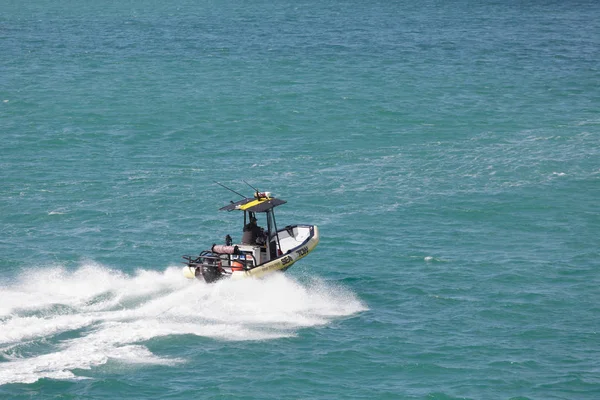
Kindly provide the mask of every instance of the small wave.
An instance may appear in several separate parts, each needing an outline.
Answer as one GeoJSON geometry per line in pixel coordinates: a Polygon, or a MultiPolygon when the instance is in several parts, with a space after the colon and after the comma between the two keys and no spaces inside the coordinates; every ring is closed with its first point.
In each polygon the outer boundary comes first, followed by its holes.
{"type": "Polygon", "coordinates": [[[0,373],[0,384],[21,382],[30,383],[42,378],[65,379],[78,379],[72,371],[76,369],[89,369],[114,360],[131,363],[172,365],[183,360],[155,355],[142,343],[153,338],[187,334],[230,341],[267,340],[296,336],[298,329],[327,324],[336,318],[348,316],[367,309],[351,291],[319,280],[301,283],[284,274],[277,274],[262,280],[224,281],[211,285],[184,279],[178,267],[171,267],[163,271],[138,270],[132,276],[96,264],[88,264],[74,271],[48,267],[37,272],[34,280],[25,272],[16,281],[0,288],[0,357],[6,360],[0,373]]]}
{"type": "Polygon", "coordinates": [[[423,256],[425,257],[419,256],[413,256],[410,258],[415,259],[421,259],[426,262],[429,263],[443,262],[447,262],[447,260],[440,258],[432,256],[423,256]]]}
{"type": "Polygon", "coordinates": [[[578,126],[595,125],[596,125],[600,124],[600,119],[596,119],[594,120],[589,120],[581,121],[577,123],[578,126]]]}

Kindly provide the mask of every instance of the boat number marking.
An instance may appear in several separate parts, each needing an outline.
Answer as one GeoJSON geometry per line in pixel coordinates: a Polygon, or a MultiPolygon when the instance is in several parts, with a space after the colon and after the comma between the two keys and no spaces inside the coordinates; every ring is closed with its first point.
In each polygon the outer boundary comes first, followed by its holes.
{"type": "Polygon", "coordinates": [[[283,265],[286,265],[292,262],[293,260],[290,256],[286,256],[282,258],[281,261],[283,265]]]}
{"type": "Polygon", "coordinates": [[[296,251],[299,257],[302,257],[308,254],[309,250],[307,246],[304,247],[296,251]]]}

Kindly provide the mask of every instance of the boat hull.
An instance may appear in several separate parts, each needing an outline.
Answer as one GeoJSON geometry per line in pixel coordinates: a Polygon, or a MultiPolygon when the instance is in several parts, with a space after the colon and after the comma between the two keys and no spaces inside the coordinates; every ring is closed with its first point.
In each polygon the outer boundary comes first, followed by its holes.
{"type": "Polygon", "coordinates": [[[246,271],[234,271],[231,276],[232,279],[241,279],[249,277],[259,278],[277,271],[284,271],[288,269],[296,262],[308,255],[317,245],[319,241],[319,232],[317,226],[313,226],[313,234],[305,242],[298,246],[289,250],[283,255],[266,263],[246,271]]]}
{"type": "Polygon", "coordinates": [[[246,270],[237,270],[229,273],[214,265],[201,264],[203,265],[189,264],[183,268],[183,273],[186,278],[192,279],[196,278],[211,283],[221,279],[229,279],[238,280],[248,278],[260,278],[278,271],[284,271],[288,269],[295,263],[312,252],[319,242],[319,230],[317,226],[311,225],[297,225],[299,226],[289,227],[279,232],[282,236],[286,236],[282,241],[283,254],[276,258],[246,270]],[[307,237],[297,242],[299,236],[294,236],[291,232],[295,229],[299,230],[302,229],[308,232],[307,237]]]}

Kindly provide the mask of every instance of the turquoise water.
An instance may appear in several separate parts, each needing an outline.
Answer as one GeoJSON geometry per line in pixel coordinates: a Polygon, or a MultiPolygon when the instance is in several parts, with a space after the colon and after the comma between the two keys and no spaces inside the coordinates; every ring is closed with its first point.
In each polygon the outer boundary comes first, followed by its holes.
{"type": "Polygon", "coordinates": [[[599,252],[600,222],[600,5],[596,2],[474,2],[340,1],[260,2],[222,1],[122,2],[6,1],[0,8],[0,398],[281,399],[597,399],[600,395],[599,252]],[[288,201],[278,212],[278,224],[315,223],[322,230],[318,249],[285,273],[256,281],[224,282],[209,286],[182,278],[180,255],[198,253],[229,234],[240,239],[240,216],[216,210],[237,197],[214,183],[215,179],[249,195],[245,180],[288,201]]]}

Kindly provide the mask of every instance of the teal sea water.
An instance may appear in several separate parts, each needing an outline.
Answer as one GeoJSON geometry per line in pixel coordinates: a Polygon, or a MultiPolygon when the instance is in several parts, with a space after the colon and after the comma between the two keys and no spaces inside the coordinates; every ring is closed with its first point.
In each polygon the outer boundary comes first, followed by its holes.
{"type": "Polygon", "coordinates": [[[290,1],[22,1],[6,0],[0,4],[0,398],[115,399],[600,399],[600,211],[600,4],[596,1],[290,1]],[[286,273],[255,281],[205,283],[184,280],[180,255],[198,253],[229,234],[240,239],[240,216],[216,210],[237,197],[215,184],[215,179],[249,195],[245,180],[289,202],[278,209],[278,224],[315,223],[322,232],[318,248],[286,273]]]}

